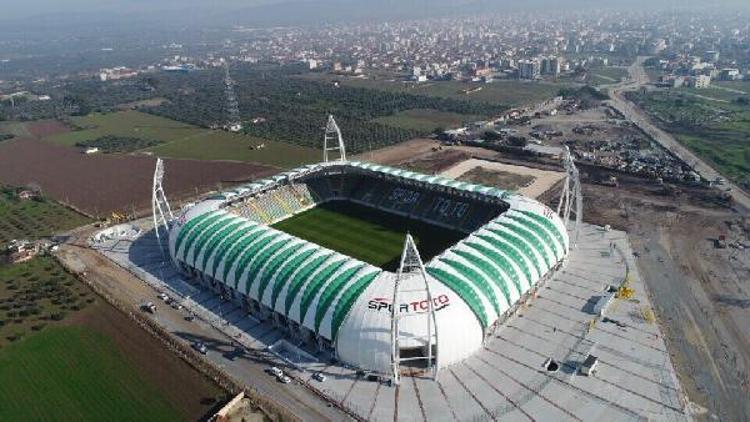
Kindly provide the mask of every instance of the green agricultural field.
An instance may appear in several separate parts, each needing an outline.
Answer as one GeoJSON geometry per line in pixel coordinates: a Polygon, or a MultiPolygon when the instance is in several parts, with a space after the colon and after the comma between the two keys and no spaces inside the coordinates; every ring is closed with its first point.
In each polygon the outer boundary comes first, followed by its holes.
{"type": "Polygon", "coordinates": [[[328,81],[339,81],[345,85],[349,86],[397,92],[403,92],[418,95],[431,96],[504,106],[517,107],[536,104],[556,96],[561,88],[570,87],[568,83],[537,82],[516,80],[497,80],[488,84],[470,83],[455,81],[442,81],[417,83],[404,82],[402,77],[393,76],[389,77],[381,76],[374,78],[351,78],[325,74],[308,74],[305,78],[328,81]]]}
{"type": "Polygon", "coordinates": [[[185,419],[179,410],[173,406],[155,386],[144,379],[134,367],[130,365],[107,336],[81,327],[71,326],[55,326],[47,329],[13,345],[3,348],[0,354],[0,410],[0,420],[12,421],[67,420],[90,421],[124,421],[145,420],[176,421],[185,419]]]}
{"type": "Polygon", "coordinates": [[[61,266],[50,257],[42,256],[20,264],[10,265],[0,265],[0,350],[12,343],[17,342],[43,329],[48,325],[63,319],[67,314],[80,310],[94,302],[94,295],[85,286],[63,270],[61,266]]]}
{"type": "Polygon", "coordinates": [[[273,227],[293,235],[390,271],[397,270],[407,231],[414,237],[423,260],[427,261],[464,237],[462,233],[446,229],[346,201],[333,201],[318,206],[312,209],[277,223],[273,227]]]}
{"type": "Polygon", "coordinates": [[[598,67],[590,69],[588,73],[589,77],[588,83],[595,86],[606,85],[618,83],[624,78],[628,76],[627,68],[614,66],[606,66],[604,67],[598,67]]]}
{"type": "Polygon", "coordinates": [[[677,139],[714,166],[721,173],[746,189],[750,189],[750,104],[743,95],[713,89],[689,90],[680,90],[661,91],[645,94],[629,94],[629,98],[635,101],[657,120],[662,127],[674,135],[677,139]],[[698,97],[695,95],[722,96],[711,100],[698,97]]]}
{"type": "Polygon", "coordinates": [[[282,142],[269,141],[245,135],[235,134],[222,131],[211,131],[148,149],[155,154],[164,157],[203,160],[228,160],[252,162],[270,165],[282,168],[291,168],[310,163],[322,161],[322,150],[289,144],[282,142]]]}
{"type": "Polygon", "coordinates": [[[374,120],[376,122],[391,126],[415,130],[423,132],[430,132],[438,128],[445,129],[462,126],[464,123],[482,119],[480,116],[468,115],[446,112],[442,112],[430,109],[412,109],[390,116],[381,117],[374,120]]]}
{"type": "Polygon", "coordinates": [[[53,201],[45,198],[37,200],[21,200],[16,197],[17,188],[5,187],[0,192],[0,248],[12,239],[28,239],[32,240],[84,225],[90,222],[88,218],[53,201]]]}
{"type": "Polygon", "coordinates": [[[189,159],[250,161],[285,168],[320,160],[322,153],[318,150],[221,131],[202,128],[155,115],[130,110],[106,114],[95,114],[72,118],[72,124],[82,129],[48,136],[44,140],[69,146],[92,141],[107,136],[112,136],[159,141],[163,144],[146,148],[140,151],[153,153],[163,157],[189,159]],[[266,145],[260,149],[256,147],[261,144],[266,145]]]}

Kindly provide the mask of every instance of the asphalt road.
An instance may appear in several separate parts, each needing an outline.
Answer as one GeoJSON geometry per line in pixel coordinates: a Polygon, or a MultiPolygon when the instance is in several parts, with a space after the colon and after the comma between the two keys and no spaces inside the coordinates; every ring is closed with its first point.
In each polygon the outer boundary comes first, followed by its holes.
{"type": "Polygon", "coordinates": [[[75,261],[86,267],[86,278],[91,282],[96,283],[107,292],[121,302],[132,306],[135,312],[140,312],[139,305],[147,301],[153,301],[157,306],[157,312],[152,318],[173,335],[188,344],[198,341],[205,343],[209,351],[204,357],[241,383],[257,390],[262,395],[306,421],[349,420],[348,416],[312,393],[304,386],[295,381],[289,384],[283,384],[264,371],[269,367],[266,359],[271,358],[261,351],[237,349],[232,339],[199,319],[189,322],[185,320],[185,311],[178,311],[166,305],[157,298],[157,292],[145,283],[94,251],[84,247],[65,245],[59,250],[61,259],[75,261]]]}
{"type": "MultiPolygon", "coordinates": [[[[623,94],[626,91],[632,91],[648,83],[649,79],[643,67],[646,57],[640,57],[628,68],[630,80],[623,83],[611,86],[609,104],[616,109],[666,149],[689,165],[701,176],[706,180],[713,181],[720,177],[724,178],[720,173],[676,140],[673,136],[657,127],[646,113],[634,104],[626,99],[623,94]]],[[[743,206],[746,210],[750,210],[750,195],[726,179],[724,186],[729,189],[729,193],[737,204],[743,206]]]]}

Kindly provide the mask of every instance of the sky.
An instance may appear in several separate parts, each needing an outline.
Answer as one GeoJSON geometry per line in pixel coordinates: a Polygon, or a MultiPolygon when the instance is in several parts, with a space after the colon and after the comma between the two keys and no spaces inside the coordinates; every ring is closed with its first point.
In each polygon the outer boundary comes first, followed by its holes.
{"type": "Polygon", "coordinates": [[[229,16],[235,14],[262,17],[268,15],[270,20],[286,18],[292,22],[303,18],[309,9],[320,7],[324,17],[333,19],[374,14],[415,14],[460,12],[467,9],[493,9],[501,11],[510,8],[552,8],[627,7],[632,4],[641,7],[684,7],[687,3],[703,7],[742,6],[750,7],[750,0],[0,0],[0,21],[35,18],[93,17],[113,19],[128,19],[152,16],[171,16],[184,19],[206,19],[229,16]]]}

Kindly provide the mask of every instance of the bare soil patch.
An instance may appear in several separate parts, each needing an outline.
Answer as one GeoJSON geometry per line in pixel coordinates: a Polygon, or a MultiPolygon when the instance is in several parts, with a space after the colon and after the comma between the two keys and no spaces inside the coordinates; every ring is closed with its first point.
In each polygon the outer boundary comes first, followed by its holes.
{"type": "Polygon", "coordinates": [[[360,154],[350,158],[357,160],[361,160],[386,165],[396,165],[431,152],[439,147],[439,143],[434,140],[422,138],[418,138],[398,144],[372,151],[360,154]]]}
{"type": "Polygon", "coordinates": [[[53,120],[41,120],[32,122],[26,123],[27,130],[33,137],[40,138],[60,133],[70,132],[70,129],[66,125],[59,121],[53,120]]]}
{"type": "Polygon", "coordinates": [[[400,163],[400,166],[412,170],[429,174],[438,174],[459,163],[470,158],[470,154],[463,151],[453,150],[441,150],[437,152],[424,155],[416,159],[400,163]]]}
{"type": "Polygon", "coordinates": [[[521,188],[530,186],[536,179],[534,176],[518,174],[500,170],[492,170],[482,167],[476,167],[458,178],[458,180],[490,186],[497,186],[507,190],[517,190],[521,188]]]}
{"type": "MultiPolygon", "coordinates": [[[[0,182],[21,186],[31,183],[38,183],[47,195],[95,217],[105,216],[114,211],[129,212],[142,210],[149,206],[155,158],[147,156],[113,155],[85,155],[73,149],[32,139],[17,139],[0,144],[0,182]]],[[[165,188],[170,199],[174,200],[192,197],[206,191],[220,188],[223,184],[231,184],[267,176],[277,172],[274,168],[250,163],[232,162],[213,162],[193,160],[179,160],[167,159],[166,163],[165,188]]]]}

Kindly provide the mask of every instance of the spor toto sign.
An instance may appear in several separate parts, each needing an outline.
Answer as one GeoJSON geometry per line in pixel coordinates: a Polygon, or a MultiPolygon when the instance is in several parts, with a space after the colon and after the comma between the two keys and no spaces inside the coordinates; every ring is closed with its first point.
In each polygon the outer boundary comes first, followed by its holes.
{"type": "MultiPolygon", "coordinates": [[[[426,299],[421,301],[415,301],[407,303],[402,303],[398,306],[401,313],[414,313],[427,312],[429,308],[429,300],[426,299]]],[[[391,300],[386,298],[373,298],[368,303],[368,309],[380,311],[392,312],[391,300]]],[[[450,298],[445,294],[440,294],[432,299],[434,310],[437,311],[444,309],[450,305],[450,298]]]]}

